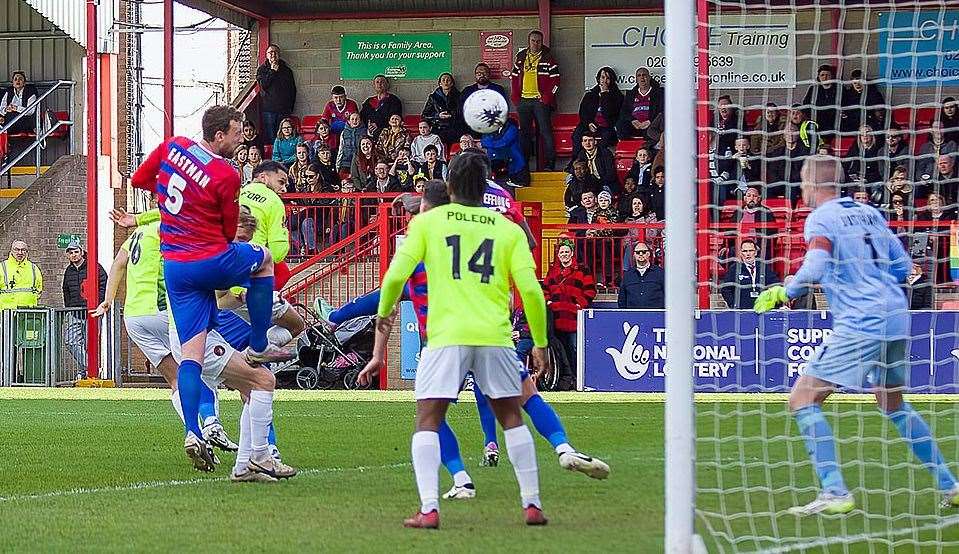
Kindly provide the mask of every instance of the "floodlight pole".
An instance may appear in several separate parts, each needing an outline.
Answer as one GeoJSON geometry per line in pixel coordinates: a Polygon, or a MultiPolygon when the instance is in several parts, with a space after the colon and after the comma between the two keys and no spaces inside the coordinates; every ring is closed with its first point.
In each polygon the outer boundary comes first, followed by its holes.
{"type": "Polygon", "coordinates": [[[694,533],[695,482],[695,437],[693,391],[693,352],[695,325],[694,315],[696,296],[696,224],[695,195],[697,180],[696,103],[697,87],[694,60],[697,50],[696,17],[696,0],[671,0],[665,3],[665,24],[666,84],[665,113],[668,119],[665,128],[667,145],[665,163],[670,184],[665,191],[665,212],[667,237],[666,264],[670,273],[666,286],[666,339],[667,355],[665,385],[666,394],[665,419],[665,551],[670,554],[692,554],[697,543],[694,533]]]}
{"type": "Polygon", "coordinates": [[[89,316],[90,311],[95,309],[99,303],[98,242],[98,114],[98,70],[97,47],[97,5],[100,0],[87,0],[86,9],[86,59],[87,69],[86,92],[86,169],[87,201],[87,274],[85,284],[85,294],[87,302],[86,326],[88,334],[87,349],[87,377],[96,380],[99,376],[99,320],[89,316]]]}

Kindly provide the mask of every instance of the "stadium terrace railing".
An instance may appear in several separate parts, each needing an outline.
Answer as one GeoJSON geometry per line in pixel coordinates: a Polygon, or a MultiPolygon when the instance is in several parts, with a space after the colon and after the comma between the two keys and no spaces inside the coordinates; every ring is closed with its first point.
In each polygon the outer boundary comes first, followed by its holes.
{"type": "MultiPolygon", "coordinates": [[[[0,386],[70,386],[86,375],[87,321],[85,308],[59,308],[39,307],[0,311],[0,386]]],[[[121,359],[121,336],[122,314],[115,309],[101,323],[101,378],[114,380],[119,386],[121,359]]]]}
{"type": "Polygon", "coordinates": [[[292,262],[304,262],[343,240],[356,237],[362,229],[374,220],[379,205],[392,202],[398,195],[394,193],[387,194],[365,193],[292,193],[283,195],[286,208],[291,247],[288,260],[292,262]]]}
{"type": "Polygon", "coordinates": [[[36,176],[40,177],[41,159],[41,151],[45,147],[47,138],[55,134],[62,126],[72,130],[74,121],[70,120],[58,120],[53,122],[48,126],[44,125],[44,115],[48,111],[41,109],[48,97],[61,89],[69,89],[68,105],[72,107],[75,85],[74,81],[59,80],[55,82],[22,112],[0,126],[0,135],[5,135],[4,140],[10,137],[8,131],[15,123],[26,117],[33,117],[35,121],[35,133],[29,135],[34,140],[17,155],[10,160],[0,151],[0,175],[6,174],[22,159],[28,155],[31,151],[35,153],[35,166],[36,176]],[[28,115],[31,108],[35,113],[28,115]]]}

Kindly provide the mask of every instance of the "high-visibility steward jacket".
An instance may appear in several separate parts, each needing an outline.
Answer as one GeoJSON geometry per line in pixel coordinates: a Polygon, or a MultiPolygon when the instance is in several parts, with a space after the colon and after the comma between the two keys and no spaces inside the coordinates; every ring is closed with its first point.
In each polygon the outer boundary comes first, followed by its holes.
{"type": "Polygon", "coordinates": [[[40,269],[33,263],[25,258],[21,264],[11,255],[7,260],[0,263],[0,309],[14,309],[18,307],[30,307],[37,306],[43,287],[42,275],[40,269]]]}

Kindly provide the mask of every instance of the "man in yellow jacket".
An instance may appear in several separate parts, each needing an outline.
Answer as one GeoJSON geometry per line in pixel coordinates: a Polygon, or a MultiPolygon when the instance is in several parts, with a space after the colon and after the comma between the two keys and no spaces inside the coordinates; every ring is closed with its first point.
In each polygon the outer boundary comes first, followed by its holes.
{"type": "Polygon", "coordinates": [[[0,309],[14,309],[18,307],[34,307],[38,305],[40,293],[43,289],[43,281],[41,272],[38,266],[27,259],[27,246],[25,242],[17,240],[13,242],[9,258],[0,263],[0,309]]]}

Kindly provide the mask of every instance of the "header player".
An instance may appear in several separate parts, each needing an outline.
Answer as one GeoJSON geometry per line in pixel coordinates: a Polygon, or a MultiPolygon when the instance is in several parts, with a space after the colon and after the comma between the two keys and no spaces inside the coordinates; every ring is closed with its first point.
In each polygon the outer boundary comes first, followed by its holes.
{"type": "Polygon", "coordinates": [[[487,396],[503,428],[507,450],[519,483],[526,522],[531,525],[546,524],[539,497],[538,472],[533,439],[520,414],[520,363],[513,348],[509,315],[511,281],[516,285],[526,308],[534,341],[533,359],[537,367],[545,367],[546,328],[545,301],[535,275],[535,264],[522,230],[504,217],[483,207],[483,195],[486,189],[487,164],[482,154],[463,152],[450,163],[449,180],[451,204],[433,209],[411,220],[406,239],[393,258],[383,282],[378,311],[378,326],[387,324],[403,288],[418,263],[425,262],[431,297],[427,331],[429,345],[423,353],[416,376],[417,421],[411,447],[414,471],[421,500],[420,510],[403,524],[408,527],[435,528],[439,526],[438,504],[439,492],[438,471],[441,459],[438,431],[450,401],[456,399],[465,374],[470,371],[487,396]]]}
{"type": "MultiPolygon", "coordinates": [[[[197,418],[207,332],[215,326],[217,310],[215,291],[237,286],[246,287],[252,331],[247,358],[256,363],[279,361],[291,358],[290,353],[268,343],[266,334],[270,324],[273,287],[273,260],[268,250],[252,244],[231,242],[235,235],[239,210],[238,198],[240,177],[227,160],[242,140],[242,114],[231,107],[215,106],[206,110],[202,119],[203,138],[199,143],[184,137],[172,137],[156,148],[130,179],[133,186],[156,193],[161,214],[160,234],[168,296],[176,333],[182,346],[182,359],[178,368],[178,382],[186,429],[184,448],[198,470],[213,471],[213,460],[202,441],[197,418]]],[[[254,458],[266,451],[268,426],[272,418],[273,390],[253,390],[250,397],[254,458]]]]}
{"type": "Polygon", "coordinates": [[[822,489],[817,499],[806,505],[793,508],[791,512],[798,515],[847,513],[855,508],[855,501],[844,481],[837,461],[832,431],[820,408],[838,386],[859,389],[868,386],[874,389],[877,404],[907,442],[915,456],[932,473],[943,496],[942,507],[959,506],[959,488],[923,418],[903,397],[908,365],[905,351],[909,323],[907,302],[900,285],[911,270],[911,260],[879,211],[872,207],[839,195],[841,168],[839,160],[833,157],[818,155],[807,159],[801,172],[803,201],[814,210],[805,223],[805,238],[808,248],[802,267],[788,286],[776,286],[762,292],[755,305],[756,312],[763,313],[806,293],[808,284],[820,283],[824,289],[834,318],[834,333],[819,347],[792,389],[789,404],[806,443],[806,447],[818,475],[822,489]]]}

